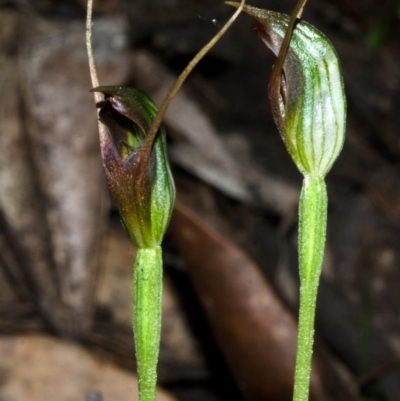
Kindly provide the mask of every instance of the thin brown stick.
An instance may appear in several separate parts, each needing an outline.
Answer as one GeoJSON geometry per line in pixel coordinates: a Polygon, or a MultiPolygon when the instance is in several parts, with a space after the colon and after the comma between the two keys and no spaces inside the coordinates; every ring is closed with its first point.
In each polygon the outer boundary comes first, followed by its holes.
{"type": "MultiPolygon", "coordinates": [[[[93,26],[92,18],[93,0],[88,0],[87,6],[86,29],[86,41],[87,51],[89,63],[89,68],[92,85],[93,89],[94,88],[99,86],[99,82],[93,53],[92,40],[92,24],[93,26]]],[[[98,120],[98,127],[99,131],[100,143],[103,143],[107,135],[107,131],[105,126],[98,120]]],[[[98,92],[93,92],[94,94],[95,103],[97,104],[103,100],[103,95],[98,92]]]]}
{"type": "Polygon", "coordinates": [[[157,133],[162,121],[171,101],[180,88],[187,77],[193,69],[206,54],[218,41],[224,34],[236,19],[242,10],[245,4],[245,0],[242,0],[238,8],[228,21],[221,29],[198,53],[179,76],[169,91],[161,105],[146,136],[145,142],[143,142],[143,147],[150,153],[154,139],[157,133]]]}
{"type": "MultiPolygon", "coordinates": [[[[154,140],[166,112],[173,98],[180,88],[190,73],[198,63],[206,54],[218,41],[222,37],[238,16],[243,9],[246,0],[241,0],[240,6],[238,8],[225,25],[221,29],[198,53],[179,76],[169,91],[161,105],[150,127],[145,139],[141,145],[144,151],[146,151],[149,157],[154,140]]],[[[88,0],[87,7],[86,30],[86,41],[90,73],[93,88],[99,86],[98,78],[93,53],[91,36],[92,34],[92,16],[93,0],[88,0]]],[[[102,100],[102,95],[98,92],[94,92],[96,104],[102,100]]],[[[104,133],[104,127],[99,121],[100,138],[104,133]]]]}
{"type": "Polygon", "coordinates": [[[271,79],[272,86],[274,93],[272,96],[276,99],[278,99],[280,94],[281,86],[281,76],[283,67],[287,52],[289,48],[294,26],[297,20],[301,18],[307,0],[299,0],[296,5],[290,17],[289,23],[277,57],[277,59],[273,67],[271,79]]]}
{"type": "Polygon", "coordinates": [[[273,75],[280,75],[288,49],[289,49],[291,37],[293,32],[294,26],[298,19],[300,19],[304,9],[307,0],[299,0],[294,9],[290,17],[289,23],[278,55],[276,63],[274,64],[273,75]]]}
{"type": "MultiPolygon", "coordinates": [[[[89,67],[92,85],[93,88],[99,86],[99,83],[93,54],[92,41],[92,24],[93,26],[92,18],[93,0],[88,0],[87,6],[86,27],[86,43],[89,63],[89,67]]],[[[102,100],[102,95],[98,92],[94,92],[94,96],[96,103],[102,100]]]]}

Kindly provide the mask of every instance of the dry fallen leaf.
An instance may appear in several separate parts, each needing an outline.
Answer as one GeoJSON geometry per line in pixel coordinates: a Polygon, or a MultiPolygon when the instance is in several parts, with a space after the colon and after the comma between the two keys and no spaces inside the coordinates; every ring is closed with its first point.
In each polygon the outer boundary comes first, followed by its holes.
{"type": "MultiPolygon", "coordinates": [[[[9,254],[0,262],[8,272],[13,272],[14,279],[23,289],[18,296],[33,298],[52,329],[66,336],[85,336],[90,326],[100,241],[104,231],[108,208],[104,201],[105,187],[99,152],[95,106],[89,90],[91,86],[88,70],[83,21],[52,21],[38,16],[8,12],[0,15],[7,36],[0,37],[2,74],[0,87],[6,95],[0,101],[0,138],[0,184],[2,188],[0,199],[1,218],[4,223],[0,228],[0,249],[6,248],[9,254]],[[17,50],[9,53],[9,47],[17,50]]],[[[119,83],[126,78],[128,70],[125,29],[123,21],[114,17],[96,21],[93,36],[100,77],[108,83],[119,83]]]]}
{"type": "MultiPolygon", "coordinates": [[[[24,336],[1,336],[0,341],[0,353],[2,357],[0,361],[0,399],[9,399],[15,401],[42,401],[46,400],[69,401],[84,401],[88,394],[97,392],[101,394],[104,401],[112,401],[123,400],[138,401],[136,376],[92,356],[87,350],[75,344],[43,335],[26,335],[24,336]]],[[[174,401],[173,397],[164,390],[158,389],[157,394],[157,401],[174,401]]]]}
{"type": "MultiPolygon", "coordinates": [[[[297,332],[295,320],[279,299],[258,268],[245,253],[228,240],[224,238],[208,226],[181,203],[177,202],[171,222],[170,231],[176,245],[186,262],[189,276],[206,312],[216,338],[243,393],[248,400],[291,400],[292,392],[297,332]]],[[[312,400],[325,400],[318,371],[314,370],[311,388],[312,400]]]]}

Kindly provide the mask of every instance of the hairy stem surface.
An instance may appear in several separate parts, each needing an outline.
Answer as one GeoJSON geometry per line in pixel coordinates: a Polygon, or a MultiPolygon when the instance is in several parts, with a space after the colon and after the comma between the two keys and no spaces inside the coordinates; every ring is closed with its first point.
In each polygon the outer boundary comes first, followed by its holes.
{"type": "Polygon", "coordinates": [[[134,266],[133,295],[133,323],[139,385],[139,397],[140,401],[155,401],[157,373],[156,373],[160,341],[161,323],[162,287],[162,255],[161,246],[147,249],[138,249],[134,266]]]}
{"type": "Polygon", "coordinates": [[[309,390],[314,329],[315,313],[318,286],[323,259],[326,235],[327,213],[327,197],[326,186],[323,178],[305,177],[300,198],[299,213],[299,255],[300,277],[300,297],[299,326],[295,373],[295,380],[293,401],[309,401],[309,390]]]}

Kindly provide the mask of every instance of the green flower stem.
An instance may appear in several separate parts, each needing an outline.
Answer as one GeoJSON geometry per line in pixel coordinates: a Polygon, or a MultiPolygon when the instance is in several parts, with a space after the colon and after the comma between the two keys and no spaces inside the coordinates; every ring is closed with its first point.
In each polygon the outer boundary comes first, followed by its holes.
{"type": "Polygon", "coordinates": [[[138,248],[134,268],[133,293],[133,323],[139,385],[139,397],[140,401],[155,401],[157,374],[157,365],[159,349],[161,329],[162,281],[162,251],[160,245],[153,248],[138,248]]]}
{"type": "Polygon", "coordinates": [[[299,213],[299,255],[300,277],[300,299],[299,326],[295,373],[295,379],[293,401],[308,401],[311,367],[315,315],[317,292],[323,259],[326,235],[327,213],[327,195],[325,181],[321,178],[305,176],[300,198],[299,213]]]}

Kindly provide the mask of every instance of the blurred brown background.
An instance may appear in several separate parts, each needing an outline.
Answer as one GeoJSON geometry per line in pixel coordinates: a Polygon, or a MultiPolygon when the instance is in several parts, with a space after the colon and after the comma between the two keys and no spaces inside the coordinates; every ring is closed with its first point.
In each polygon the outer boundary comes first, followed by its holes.
{"type": "MultiPolygon", "coordinates": [[[[99,153],[95,108],[90,89],[85,43],[85,0],[1,0],[0,11],[0,401],[128,400],[136,398],[135,365],[131,328],[131,270],[135,249],[120,226],[118,215],[106,189],[99,153]]],[[[160,400],[249,400],[278,401],[291,399],[296,332],[297,288],[297,205],[301,178],[287,154],[270,114],[266,90],[274,57],[253,32],[255,23],[244,14],[195,70],[173,102],[166,118],[170,157],[179,199],[165,242],[164,322],[159,367],[160,400]]],[[[315,362],[312,390],[313,400],[400,400],[400,123],[398,101],[400,94],[400,2],[396,0],[370,0],[358,3],[348,0],[310,0],[302,17],[320,28],[333,42],[342,63],[348,102],[347,136],[344,150],[327,178],[330,203],[327,246],[318,302],[315,362]]],[[[95,0],[93,38],[101,85],[132,85],[149,94],[158,105],[178,74],[227,19],[233,11],[220,0],[95,0]]],[[[253,0],[250,4],[290,14],[295,1],[253,0]]]]}

